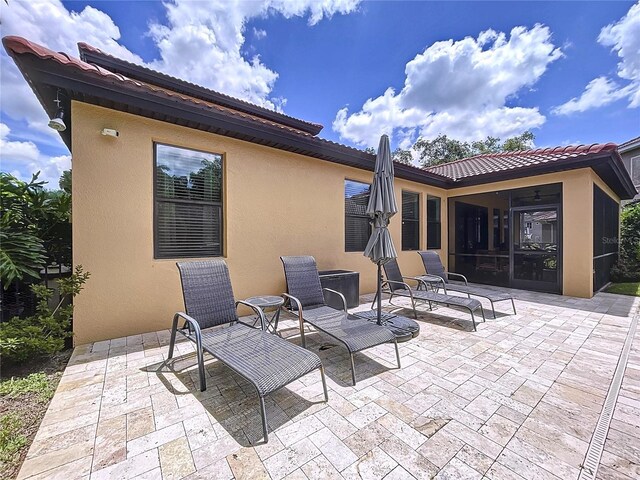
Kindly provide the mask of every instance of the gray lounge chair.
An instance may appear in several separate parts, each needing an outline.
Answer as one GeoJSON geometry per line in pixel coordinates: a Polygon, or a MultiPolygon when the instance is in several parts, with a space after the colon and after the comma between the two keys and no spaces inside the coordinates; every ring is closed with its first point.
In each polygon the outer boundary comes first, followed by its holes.
{"type": "Polygon", "coordinates": [[[469,286],[467,279],[464,275],[445,271],[444,267],[438,254],[433,251],[422,251],[418,252],[422,259],[427,275],[440,277],[445,284],[446,290],[453,291],[466,294],[468,298],[475,296],[487,299],[491,304],[492,311],[494,320],[496,317],[494,303],[511,300],[514,314],[517,314],[514,300],[511,294],[506,292],[500,292],[469,286]],[[451,277],[459,278],[464,282],[464,286],[450,281],[451,277]]]}
{"type": "Polygon", "coordinates": [[[179,312],[174,315],[168,358],[172,359],[177,331],[195,343],[197,356],[201,391],[206,391],[203,352],[207,352],[248,381],[254,386],[259,397],[263,427],[264,441],[269,442],[264,397],[282,387],[316,369],[320,370],[326,402],[328,398],[324,370],[318,355],[265,331],[266,320],[261,309],[242,301],[235,302],[227,266],[223,260],[177,263],[181,278],[183,295],[186,312],[179,312]],[[236,309],[241,304],[253,309],[260,319],[262,328],[258,329],[239,322],[236,309]],[[182,328],[177,328],[180,318],[185,322],[182,328]]]}
{"type": "Polygon", "coordinates": [[[284,256],[280,258],[283,263],[288,293],[282,295],[288,300],[292,313],[298,315],[302,345],[306,346],[304,327],[305,322],[326,334],[332,337],[345,346],[350,355],[353,386],[357,384],[354,364],[354,353],[361,351],[374,346],[390,342],[394,342],[398,367],[401,368],[398,347],[395,335],[386,328],[348,314],[346,301],[343,295],[339,292],[321,287],[319,276],[315,259],[311,256],[284,256]],[[339,310],[327,305],[325,299],[323,291],[341,298],[343,309],[339,310]]]}
{"type": "MultiPolygon", "coordinates": [[[[386,279],[382,283],[383,287],[382,293],[390,293],[389,303],[396,296],[406,297],[411,299],[412,308],[414,313],[414,316],[417,320],[416,304],[420,302],[428,304],[430,309],[432,309],[432,304],[436,304],[451,307],[456,307],[464,309],[470,313],[473,325],[474,331],[476,331],[476,325],[474,311],[480,309],[484,323],[485,319],[483,307],[479,300],[457,296],[448,295],[443,281],[437,277],[433,276],[413,277],[406,277],[402,275],[396,260],[395,259],[383,264],[386,279]],[[441,281],[445,291],[445,295],[428,289],[428,282],[434,282],[441,281]],[[404,280],[412,280],[418,283],[418,289],[413,288],[404,280]]],[[[377,299],[377,294],[372,305],[372,309],[377,299]]]]}

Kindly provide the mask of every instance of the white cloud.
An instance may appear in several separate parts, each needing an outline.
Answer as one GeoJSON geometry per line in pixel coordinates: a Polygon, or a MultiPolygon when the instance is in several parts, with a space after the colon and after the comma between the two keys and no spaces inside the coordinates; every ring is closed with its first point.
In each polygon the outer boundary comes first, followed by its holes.
{"type": "MultiPolygon", "coordinates": [[[[285,18],[307,17],[310,26],[335,14],[347,14],[356,10],[360,0],[275,0],[241,1],[219,0],[208,2],[175,0],[166,2],[167,24],[149,24],[149,34],[156,44],[161,56],[147,66],[210,88],[277,110],[283,109],[287,98],[270,96],[278,74],[263,64],[258,56],[248,59],[241,53],[245,42],[246,23],[253,18],[281,15],[285,18]]],[[[143,65],[142,59],[118,42],[121,36],[119,28],[107,14],[89,5],[79,12],[68,11],[60,0],[34,0],[30,1],[12,1],[2,6],[1,35],[18,35],[57,51],[77,56],[77,43],[83,41],[120,58],[143,65]]],[[[14,137],[29,141],[17,143],[34,146],[55,143],[63,153],[66,149],[56,133],[47,127],[48,119],[35,96],[11,59],[2,48],[0,55],[0,82],[2,86],[0,100],[2,114],[27,125],[27,129],[15,133],[14,137]]],[[[52,162],[65,162],[62,157],[52,162]]],[[[42,168],[55,168],[48,164],[42,168]]]]}
{"type": "Polygon", "coordinates": [[[71,167],[71,155],[66,155],[54,156],[50,157],[41,153],[35,143],[28,141],[16,141],[8,139],[11,133],[10,129],[5,123],[0,123],[0,162],[3,171],[11,172],[15,176],[24,180],[30,180],[32,174],[40,171],[39,180],[48,182],[47,188],[58,189],[58,180],[63,171],[71,167]]]}
{"type": "Polygon", "coordinates": [[[640,107],[640,2],[632,6],[625,16],[617,22],[608,25],[602,29],[598,37],[598,43],[609,48],[618,55],[620,60],[617,66],[617,80],[601,76],[589,82],[582,94],[553,109],[553,113],[560,115],[567,115],[603,106],[622,99],[627,99],[629,108],[640,107]]]}
{"type": "MultiPolygon", "coordinates": [[[[118,43],[120,33],[118,28],[108,15],[88,5],[82,12],[68,12],[59,0],[27,2],[15,1],[3,6],[2,29],[2,36],[11,35],[19,35],[56,51],[61,51],[75,55],[78,41],[84,41],[119,57],[136,62],[141,62],[140,58],[118,43]]],[[[2,65],[0,80],[2,87],[1,98],[2,112],[14,119],[25,119],[31,127],[46,131],[47,116],[14,63],[3,49],[0,60],[2,65]]]]}
{"type": "MultiPolygon", "coordinates": [[[[160,51],[160,59],[150,63],[150,67],[193,82],[272,109],[277,109],[281,101],[269,97],[278,75],[261,62],[259,56],[247,59],[241,54],[245,42],[245,30],[247,22],[253,18],[279,14],[287,18],[308,16],[308,24],[314,25],[324,18],[328,18],[337,13],[348,14],[357,8],[359,0],[299,0],[294,2],[281,0],[241,1],[230,2],[225,0],[209,2],[192,2],[178,0],[166,5],[168,23],[150,25],[150,34],[160,51]]],[[[254,30],[254,35],[261,39],[267,32],[254,30]]]]}
{"type": "Polygon", "coordinates": [[[459,41],[449,40],[434,43],[407,63],[405,70],[406,77],[403,89],[398,93],[389,87],[381,97],[367,100],[360,111],[350,114],[344,107],[337,114],[332,126],[342,138],[364,146],[374,145],[381,133],[394,134],[406,144],[408,137],[414,138],[419,134],[431,139],[441,133],[465,140],[475,140],[488,136],[508,137],[542,125],[546,119],[537,108],[510,107],[506,104],[522,90],[535,84],[551,63],[562,57],[562,51],[552,43],[549,28],[538,24],[532,28],[514,27],[509,35],[489,30],[480,33],[477,38],[467,37],[459,41]]]}
{"type": "MultiPolygon", "coordinates": [[[[356,11],[360,0],[279,0],[190,2],[182,0],[164,3],[167,13],[168,24],[153,23],[149,27],[149,33],[156,43],[161,57],[147,66],[242,99],[273,108],[281,107],[287,100],[269,97],[278,74],[262,64],[258,55],[248,60],[241,55],[246,24],[250,19],[278,14],[286,18],[308,16],[309,26],[337,14],[347,14],[356,11]]],[[[90,6],[85,7],[81,12],[68,11],[59,0],[39,0],[27,2],[14,1],[3,7],[2,36],[19,35],[52,49],[75,55],[77,42],[83,41],[120,58],[142,64],[141,58],[119,43],[120,30],[108,15],[90,6]]],[[[43,126],[49,120],[14,64],[3,50],[1,55],[2,111],[14,119],[25,119],[32,127],[43,126]]],[[[266,35],[266,31],[259,31],[258,36],[266,35]]]]}
{"type": "Polygon", "coordinates": [[[606,105],[625,97],[629,94],[629,86],[622,88],[614,81],[606,77],[599,77],[589,82],[580,97],[575,97],[563,104],[553,109],[552,112],[559,115],[567,115],[578,112],[583,112],[592,108],[606,105]]]}
{"type": "Polygon", "coordinates": [[[255,39],[260,40],[267,37],[267,32],[263,29],[256,29],[254,26],[253,29],[253,33],[255,39]]]}

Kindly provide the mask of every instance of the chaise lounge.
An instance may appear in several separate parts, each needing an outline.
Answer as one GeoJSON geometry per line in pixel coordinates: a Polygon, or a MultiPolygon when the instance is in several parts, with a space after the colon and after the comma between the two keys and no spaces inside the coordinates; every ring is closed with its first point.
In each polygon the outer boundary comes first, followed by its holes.
{"type": "MultiPolygon", "coordinates": [[[[428,275],[420,277],[406,277],[401,274],[397,261],[394,259],[383,265],[386,279],[383,282],[383,288],[382,292],[390,294],[389,303],[396,296],[406,297],[411,299],[412,308],[414,313],[414,316],[417,320],[416,304],[419,302],[427,303],[432,310],[432,303],[448,307],[456,307],[464,309],[470,313],[473,325],[474,331],[476,331],[476,325],[474,311],[480,309],[484,323],[485,319],[483,307],[479,300],[457,296],[448,295],[443,281],[438,277],[428,275]],[[428,282],[438,282],[442,282],[446,294],[437,293],[428,289],[428,282]],[[404,280],[412,280],[418,282],[418,289],[413,288],[404,280]]],[[[377,294],[372,305],[372,309],[377,299],[377,294]]]]}
{"type": "Polygon", "coordinates": [[[176,313],[173,320],[168,358],[172,359],[177,331],[196,344],[201,392],[206,390],[203,352],[207,352],[252,384],[259,396],[264,439],[268,443],[268,432],[264,396],[317,369],[320,370],[326,402],[328,397],[324,370],[319,357],[315,354],[266,331],[266,319],[261,309],[243,301],[234,302],[232,287],[226,263],[221,260],[177,263],[180,274],[186,313],[180,312],[176,313]],[[252,308],[261,321],[261,329],[254,328],[239,322],[236,309],[239,304],[252,308]],[[180,318],[185,322],[182,328],[177,328],[180,318]]]}
{"type": "Polygon", "coordinates": [[[353,386],[356,385],[356,379],[354,361],[354,353],[385,343],[394,342],[398,367],[401,367],[398,347],[395,335],[386,328],[348,314],[346,301],[343,295],[337,291],[321,287],[320,280],[315,259],[311,256],[283,256],[282,259],[288,292],[282,295],[288,300],[291,311],[298,316],[302,346],[306,347],[304,324],[306,323],[337,340],[346,348],[350,355],[353,386]],[[324,292],[335,295],[341,298],[343,309],[339,310],[327,305],[325,301],[324,292]]]}
{"type": "Polygon", "coordinates": [[[494,320],[496,317],[494,303],[511,300],[514,313],[517,314],[514,299],[510,293],[493,291],[469,286],[467,279],[464,275],[445,271],[444,267],[437,253],[433,251],[419,251],[427,275],[440,277],[445,285],[446,291],[453,291],[466,294],[469,299],[473,296],[484,298],[490,301],[494,320]],[[450,277],[456,277],[461,279],[464,283],[464,285],[457,284],[450,281],[450,277]]]}

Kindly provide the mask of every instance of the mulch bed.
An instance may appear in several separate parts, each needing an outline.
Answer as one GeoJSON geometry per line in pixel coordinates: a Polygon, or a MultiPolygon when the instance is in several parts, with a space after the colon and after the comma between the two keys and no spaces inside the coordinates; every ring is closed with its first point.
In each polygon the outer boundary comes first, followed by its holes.
{"type": "MultiPolygon", "coordinates": [[[[48,407],[51,399],[43,400],[39,394],[34,392],[20,394],[13,398],[0,394],[0,417],[8,413],[17,414],[23,422],[19,433],[27,438],[27,442],[13,458],[12,460],[6,463],[0,462],[0,479],[11,479],[16,477],[48,407]]],[[[22,365],[2,365],[1,374],[1,379],[6,380],[13,377],[18,378],[25,377],[32,373],[45,373],[53,390],[55,390],[73,350],[69,349],[51,357],[28,362],[22,365]]]]}

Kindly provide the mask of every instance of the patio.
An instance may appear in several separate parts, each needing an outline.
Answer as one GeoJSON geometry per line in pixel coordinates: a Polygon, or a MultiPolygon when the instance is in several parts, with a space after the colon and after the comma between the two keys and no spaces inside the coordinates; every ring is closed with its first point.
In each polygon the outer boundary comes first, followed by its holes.
{"type": "MultiPolygon", "coordinates": [[[[396,370],[393,345],[376,347],[356,356],[357,386],[351,387],[348,355],[344,349],[328,345],[330,338],[315,333],[307,336],[308,347],[319,354],[326,368],[330,401],[323,404],[320,377],[313,372],[267,398],[267,413],[271,431],[269,444],[262,444],[258,401],[251,386],[207,356],[208,390],[199,393],[195,355],[191,343],[178,343],[176,358],[165,365],[169,330],[77,346],[18,478],[108,479],[125,478],[221,479],[234,478],[334,478],[565,479],[578,478],[629,331],[640,308],[640,298],[600,293],[590,300],[513,290],[519,314],[489,318],[473,332],[467,314],[443,308],[419,314],[420,337],[401,345],[402,369],[396,370]]],[[[636,330],[626,371],[600,461],[597,478],[618,479],[639,478],[640,469],[640,330],[636,330]]],[[[297,320],[283,315],[280,329],[296,343],[297,320]]],[[[360,309],[368,308],[372,296],[362,296],[360,309]]]]}

